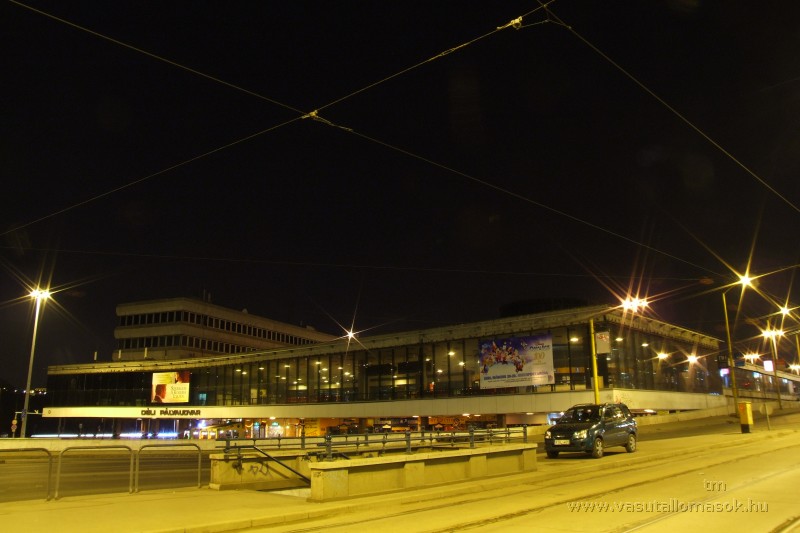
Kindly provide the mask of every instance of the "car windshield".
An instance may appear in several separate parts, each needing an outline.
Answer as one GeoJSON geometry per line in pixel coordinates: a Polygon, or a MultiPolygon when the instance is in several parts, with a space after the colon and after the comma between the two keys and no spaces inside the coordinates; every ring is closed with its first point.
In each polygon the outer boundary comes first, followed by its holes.
{"type": "Polygon", "coordinates": [[[568,422],[568,423],[597,421],[599,418],[600,407],[593,405],[591,406],[586,406],[574,407],[567,410],[564,415],[560,418],[559,422],[568,422]]]}

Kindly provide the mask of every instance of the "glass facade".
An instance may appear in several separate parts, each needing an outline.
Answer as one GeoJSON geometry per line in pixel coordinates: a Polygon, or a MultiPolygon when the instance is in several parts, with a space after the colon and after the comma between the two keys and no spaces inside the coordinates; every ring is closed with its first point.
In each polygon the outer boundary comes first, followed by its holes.
{"type": "MultiPolygon", "coordinates": [[[[355,349],[330,347],[328,353],[301,355],[261,352],[236,356],[235,361],[182,360],[179,370],[190,372],[190,406],[259,405],[340,402],[373,402],[482,395],[537,393],[592,389],[591,342],[588,323],[560,327],[503,331],[497,338],[520,337],[549,334],[552,338],[554,384],[481,389],[480,381],[479,343],[493,335],[446,340],[405,342],[367,349],[357,343],[355,349]]],[[[660,390],[685,392],[720,393],[722,385],[716,365],[716,351],[709,344],[632,329],[620,332],[618,325],[598,323],[595,330],[609,332],[611,352],[598,355],[597,363],[600,388],[660,390]]],[[[48,375],[48,404],[55,407],[104,406],[146,406],[150,404],[153,371],[141,366],[130,368],[122,364],[113,370],[85,372],[77,364],[73,372],[68,366],[48,375]]],[[[412,334],[404,334],[397,339],[411,339],[412,334]]],[[[179,317],[166,315],[167,320],[179,317]]]]}

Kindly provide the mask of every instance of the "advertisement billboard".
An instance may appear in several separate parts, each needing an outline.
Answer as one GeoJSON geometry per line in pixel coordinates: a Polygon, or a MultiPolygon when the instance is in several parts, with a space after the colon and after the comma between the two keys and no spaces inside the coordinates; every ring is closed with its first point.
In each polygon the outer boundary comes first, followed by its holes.
{"type": "Polygon", "coordinates": [[[552,335],[546,335],[486,340],[480,341],[480,389],[555,384],[555,379],[553,364],[552,335]]]}
{"type": "Polygon", "coordinates": [[[179,372],[161,372],[153,373],[152,380],[151,402],[158,404],[183,403],[189,403],[190,372],[186,371],[179,372]]]}

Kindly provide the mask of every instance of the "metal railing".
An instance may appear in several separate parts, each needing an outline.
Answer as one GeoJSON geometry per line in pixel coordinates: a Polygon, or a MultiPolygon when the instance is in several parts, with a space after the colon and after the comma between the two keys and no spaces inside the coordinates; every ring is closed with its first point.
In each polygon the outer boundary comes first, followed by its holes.
{"type": "MultiPolygon", "coordinates": [[[[225,453],[235,452],[241,456],[241,449],[251,449],[282,465],[300,477],[307,480],[304,476],[264,450],[272,448],[289,451],[293,450],[312,451],[307,456],[315,455],[331,461],[336,457],[349,458],[347,450],[355,450],[356,454],[363,449],[376,450],[380,455],[390,451],[409,453],[422,447],[467,446],[474,448],[479,445],[490,445],[515,441],[527,443],[527,426],[514,428],[492,429],[470,429],[466,431],[433,431],[348,434],[319,437],[280,437],[264,439],[225,439],[224,444],[225,453]]],[[[172,449],[190,447],[197,449],[197,488],[202,487],[202,449],[197,443],[172,443],[144,444],[137,450],[125,445],[87,446],[69,446],[60,451],[55,473],[53,467],[53,452],[45,448],[12,448],[0,450],[1,453],[40,452],[46,454],[48,460],[46,500],[61,498],[62,467],[65,453],[77,451],[126,451],[130,457],[128,480],[128,493],[140,491],[141,454],[143,450],[151,448],[172,449]]]]}
{"type": "Polygon", "coordinates": [[[199,445],[192,443],[168,444],[165,443],[161,444],[145,444],[141,446],[136,454],[135,475],[135,486],[134,491],[139,492],[139,477],[141,462],[141,453],[146,448],[162,448],[189,447],[193,447],[198,451],[197,460],[197,487],[201,488],[202,456],[202,450],[199,445]]]}
{"type": "Polygon", "coordinates": [[[332,460],[335,454],[347,458],[349,457],[340,449],[347,448],[355,448],[357,453],[361,447],[377,447],[379,454],[383,454],[390,449],[395,449],[410,453],[419,448],[445,445],[451,447],[466,445],[473,449],[480,444],[491,445],[516,441],[527,443],[527,426],[516,428],[490,429],[472,429],[462,432],[425,431],[415,432],[345,435],[329,435],[325,437],[325,442],[317,446],[324,446],[326,460],[332,460]],[[341,450],[334,451],[334,447],[341,450]]]}
{"type": "Polygon", "coordinates": [[[515,441],[527,442],[527,425],[521,427],[494,429],[469,429],[465,431],[433,431],[342,434],[333,434],[322,437],[279,437],[259,439],[237,439],[225,438],[223,446],[226,453],[237,448],[274,448],[286,450],[298,449],[303,450],[325,448],[328,455],[332,454],[332,448],[354,447],[357,452],[361,447],[372,447],[377,446],[383,449],[394,447],[404,447],[407,453],[411,453],[412,449],[423,445],[446,444],[453,446],[467,444],[472,448],[481,443],[492,444],[515,441]]]}
{"type": "Polygon", "coordinates": [[[10,448],[0,450],[1,453],[10,452],[16,453],[19,452],[42,452],[46,454],[48,459],[47,479],[46,496],[46,500],[51,500],[51,490],[52,470],[53,456],[49,449],[43,448],[10,448]]]}
{"type": "Polygon", "coordinates": [[[54,498],[59,500],[59,492],[61,476],[62,460],[65,453],[69,451],[84,450],[101,450],[124,449],[130,452],[129,483],[129,493],[133,493],[134,489],[134,450],[128,446],[122,445],[112,445],[110,446],[95,447],[93,446],[75,446],[64,448],[59,454],[59,458],[56,475],[56,480],[54,498]]]}
{"type": "Polygon", "coordinates": [[[237,445],[231,447],[229,446],[224,449],[225,454],[229,454],[235,452],[236,462],[237,460],[236,468],[241,470],[244,460],[242,454],[242,450],[252,450],[258,453],[264,457],[278,464],[297,476],[309,485],[312,481],[306,476],[294,468],[290,466],[283,461],[273,456],[254,444],[250,445],[246,444],[241,446],[237,445]]]}
{"type": "Polygon", "coordinates": [[[24,448],[9,448],[0,450],[0,454],[11,453],[44,453],[47,458],[46,489],[45,500],[57,499],[61,497],[62,468],[65,454],[77,451],[120,451],[127,452],[130,458],[128,473],[128,493],[139,492],[142,455],[143,450],[150,448],[161,448],[171,451],[181,447],[191,447],[197,449],[197,487],[202,488],[202,450],[200,446],[194,443],[160,443],[158,444],[144,444],[137,450],[125,445],[87,446],[70,446],[66,447],[58,453],[58,459],[55,470],[53,466],[54,452],[47,449],[38,447],[24,448]]]}

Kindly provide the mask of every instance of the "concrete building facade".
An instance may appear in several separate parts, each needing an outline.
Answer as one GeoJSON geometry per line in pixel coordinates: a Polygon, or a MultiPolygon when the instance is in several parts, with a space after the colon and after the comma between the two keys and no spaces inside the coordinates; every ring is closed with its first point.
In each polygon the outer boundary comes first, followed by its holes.
{"type": "Polygon", "coordinates": [[[333,336],[317,331],[312,328],[293,325],[250,314],[245,310],[239,311],[216,305],[206,301],[188,298],[172,298],[166,299],[119,304],[116,309],[118,324],[114,332],[118,350],[112,357],[113,361],[152,360],[175,360],[192,359],[225,354],[234,354],[273,349],[289,346],[299,346],[333,340],[333,336]]]}

